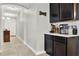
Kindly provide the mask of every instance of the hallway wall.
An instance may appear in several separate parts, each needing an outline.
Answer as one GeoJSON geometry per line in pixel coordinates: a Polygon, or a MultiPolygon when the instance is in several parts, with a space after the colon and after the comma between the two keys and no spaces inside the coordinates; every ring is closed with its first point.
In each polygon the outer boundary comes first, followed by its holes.
{"type": "Polygon", "coordinates": [[[30,9],[32,10],[28,11],[29,13],[27,15],[27,19],[28,23],[27,27],[28,31],[27,32],[28,34],[26,35],[28,35],[26,43],[32,48],[32,50],[38,51],[37,50],[37,34],[38,36],[37,31],[37,23],[36,14],[36,10],[30,9]]]}
{"type": "Polygon", "coordinates": [[[38,25],[37,23],[38,27],[37,25],[38,29],[37,34],[38,32],[37,41],[37,51],[42,52],[40,51],[44,51],[44,34],[49,32],[50,30],[49,15],[49,4],[47,3],[42,3],[44,4],[41,3],[37,4],[37,8],[36,6],[37,10],[37,15],[38,25]],[[39,15],[39,11],[46,12],[46,16],[42,15],[39,15]]]}
{"type": "Polygon", "coordinates": [[[47,3],[41,3],[37,4],[30,4],[31,8],[27,9],[31,11],[26,11],[29,12],[25,14],[27,14],[26,17],[27,24],[26,25],[27,32],[25,33],[27,33],[26,37],[27,37],[25,40],[26,44],[29,45],[29,46],[35,54],[45,53],[44,52],[44,34],[50,31],[50,27],[49,18],[49,4],[47,3]],[[39,16],[39,11],[42,11],[47,13],[47,15],[46,16],[40,15],[39,16]]]}
{"type": "Polygon", "coordinates": [[[17,18],[16,25],[16,34],[20,39],[24,40],[24,22],[20,20],[23,18],[21,18],[22,16],[21,17],[19,13],[17,18]]]}
{"type": "Polygon", "coordinates": [[[24,43],[36,54],[39,54],[44,53],[44,34],[50,31],[49,15],[49,4],[47,3],[39,3],[37,4],[33,3],[28,5],[30,5],[30,7],[28,6],[29,9],[26,9],[26,13],[25,18],[23,16],[23,19],[22,17],[20,21],[20,18],[17,22],[17,34],[23,41],[24,39],[24,43]],[[47,13],[47,15],[46,16],[40,15],[39,16],[39,11],[42,11],[47,13]],[[23,36],[24,34],[24,38],[23,36]],[[24,21],[21,21],[22,20],[24,21]]]}

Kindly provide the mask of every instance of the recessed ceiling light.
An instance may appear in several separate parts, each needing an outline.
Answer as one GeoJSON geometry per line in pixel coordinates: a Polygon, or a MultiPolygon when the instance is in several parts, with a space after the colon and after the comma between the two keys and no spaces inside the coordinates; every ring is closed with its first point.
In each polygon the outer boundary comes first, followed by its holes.
{"type": "Polygon", "coordinates": [[[19,10],[19,8],[15,6],[5,5],[4,4],[3,8],[13,10],[19,10]]]}
{"type": "Polygon", "coordinates": [[[4,13],[3,16],[7,16],[16,17],[18,15],[16,14],[8,13],[4,13]]]}
{"type": "Polygon", "coordinates": [[[7,20],[10,20],[12,18],[8,17],[7,16],[7,20]]]}

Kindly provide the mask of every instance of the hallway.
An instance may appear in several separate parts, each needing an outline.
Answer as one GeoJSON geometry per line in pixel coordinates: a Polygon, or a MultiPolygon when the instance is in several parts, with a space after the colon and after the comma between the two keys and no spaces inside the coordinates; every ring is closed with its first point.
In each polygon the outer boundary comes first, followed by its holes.
{"type": "Polygon", "coordinates": [[[23,43],[23,42],[22,42],[15,37],[11,37],[10,41],[11,39],[11,42],[9,43],[4,43],[2,49],[1,47],[2,51],[1,53],[0,51],[0,55],[3,56],[37,56],[34,54],[42,54],[41,55],[38,56],[47,56],[47,53],[46,55],[44,49],[44,33],[48,32],[50,28],[49,29],[49,25],[50,25],[48,21],[49,19],[47,18],[49,18],[48,14],[45,18],[45,16],[40,16],[38,13],[40,10],[45,11],[48,13],[49,12],[48,7],[49,7],[48,5],[50,4],[46,3],[48,4],[28,4],[30,3],[26,4],[28,3],[23,4],[19,3],[21,4],[15,3],[17,4],[12,3],[14,4],[10,4],[6,3],[8,4],[2,4],[1,7],[2,12],[1,10],[2,15],[1,13],[2,16],[1,19],[2,17],[1,22],[1,34],[0,38],[1,36],[1,40],[0,44],[1,43],[0,45],[2,45],[3,39],[3,30],[4,32],[7,28],[8,31],[10,31],[10,35],[15,35],[21,38],[22,39],[24,39],[24,44],[25,42],[26,44],[25,46],[23,43]],[[27,45],[30,46],[30,49],[26,46],[27,45]],[[31,9],[27,9],[27,5],[28,7],[31,9]],[[25,8],[24,6],[25,4],[25,8]],[[43,54],[41,53],[43,53],[45,54],[43,54]],[[42,19],[44,20],[41,20],[42,19]]]}
{"type": "Polygon", "coordinates": [[[33,52],[28,48],[19,40],[15,37],[11,37],[11,42],[8,42],[4,43],[2,50],[3,50],[2,53],[0,53],[1,56],[34,56],[33,52]]]}

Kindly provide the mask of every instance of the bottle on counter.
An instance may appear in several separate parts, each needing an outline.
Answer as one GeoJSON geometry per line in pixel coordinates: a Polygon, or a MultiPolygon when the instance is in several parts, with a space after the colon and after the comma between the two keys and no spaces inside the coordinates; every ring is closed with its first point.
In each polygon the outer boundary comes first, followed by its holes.
{"type": "Polygon", "coordinates": [[[77,26],[75,25],[72,26],[72,31],[73,35],[77,35],[77,26]]]}

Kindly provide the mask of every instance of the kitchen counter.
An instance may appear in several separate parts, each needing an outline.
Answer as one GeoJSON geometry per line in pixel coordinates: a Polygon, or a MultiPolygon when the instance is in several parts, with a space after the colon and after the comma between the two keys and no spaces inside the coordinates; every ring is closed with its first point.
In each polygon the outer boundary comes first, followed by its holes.
{"type": "Polygon", "coordinates": [[[44,33],[47,34],[56,36],[67,37],[78,37],[79,35],[79,34],[77,35],[65,34],[53,33],[44,33]]]}

